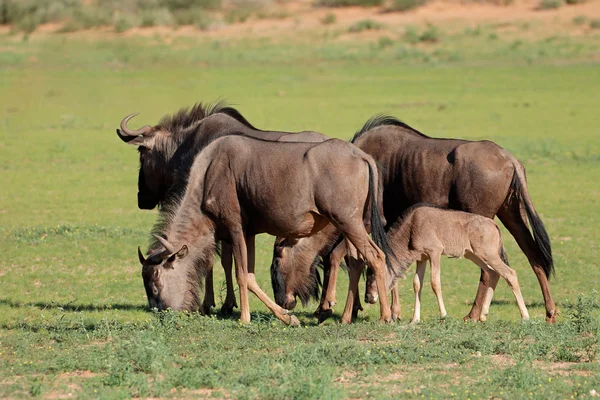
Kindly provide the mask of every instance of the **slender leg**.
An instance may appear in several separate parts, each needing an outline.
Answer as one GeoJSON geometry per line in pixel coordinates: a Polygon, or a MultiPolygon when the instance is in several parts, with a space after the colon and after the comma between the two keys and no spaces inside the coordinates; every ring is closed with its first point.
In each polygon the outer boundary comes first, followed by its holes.
{"type": "Polygon", "coordinates": [[[319,311],[318,318],[319,323],[323,322],[331,316],[333,312],[332,308],[336,303],[336,289],[337,277],[342,259],[347,251],[345,241],[342,241],[332,252],[330,256],[330,270],[328,284],[326,289],[323,289],[323,297],[322,304],[319,311]]]}
{"type": "Polygon", "coordinates": [[[478,321],[480,317],[483,304],[485,300],[485,295],[489,286],[489,282],[490,278],[488,272],[483,269],[481,269],[480,279],[477,292],[472,307],[470,311],[463,319],[465,321],[469,320],[474,321],[478,321]]]}
{"type": "Polygon", "coordinates": [[[367,268],[366,275],[367,279],[366,279],[365,302],[371,304],[375,304],[378,299],[378,291],[374,274],[372,268],[367,268]]]}
{"type": "Polygon", "coordinates": [[[499,274],[494,271],[490,271],[490,280],[482,307],[480,316],[479,320],[482,322],[486,321],[489,314],[489,311],[495,290],[500,277],[499,274]]]}
{"type": "Polygon", "coordinates": [[[232,246],[236,270],[236,277],[238,284],[241,308],[240,321],[245,324],[250,323],[250,314],[248,296],[248,271],[247,252],[246,241],[243,233],[241,232],[232,233],[232,246]]]}
{"type": "Polygon", "coordinates": [[[232,315],[233,309],[238,307],[234,291],[232,272],[233,260],[233,250],[231,245],[224,242],[222,242],[221,263],[225,274],[226,280],[226,286],[227,290],[226,297],[224,303],[221,308],[221,313],[225,315],[232,315]]]}
{"type": "Polygon", "coordinates": [[[314,317],[319,318],[320,315],[323,309],[324,302],[326,301],[326,294],[329,286],[331,271],[332,270],[331,265],[331,255],[327,255],[329,256],[323,257],[323,279],[321,295],[320,302],[318,307],[314,313],[314,317]]]}
{"type": "Polygon", "coordinates": [[[415,303],[413,317],[410,324],[415,324],[420,322],[421,295],[421,294],[426,266],[426,260],[424,261],[418,261],[417,264],[416,271],[413,282],[413,287],[415,295],[415,303]]]}
{"type": "Polygon", "coordinates": [[[346,238],[354,245],[359,252],[368,262],[375,274],[379,297],[380,307],[380,320],[384,322],[392,322],[391,311],[387,295],[388,288],[386,283],[389,277],[386,276],[387,270],[385,260],[385,255],[382,250],[378,248],[372,240],[367,234],[363,225],[359,225],[356,229],[339,229],[344,233],[346,238]]]}
{"type": "Polygon", "coordinates": [[[431,272],[431,284],[433,291],[436,296],[440,313],[440,318],[445,318],[447,314],[444,304],[442,295],[440,270],[441,268],[440,262],[441,254],[436,254],[430,256],[431,272]]]}
{"type": "Polygon", "coordinates": [[[280,320],[289,325],[298,326],[299,322],[295,316],[288,315],[288,311],[279,306],[271,299],[268,296],[259,286],[255,278],[254,270],[255,268],[254,264],[255,258],[255,236],[247,236],[248,273],[248,289],[258,297],[273,313],[280,320]]]}
{"type": "MultiPolygon", "coordinates": [[[[363,310],[361,303],[359,289],[358,285],[357,284],[356,292],[356,296],[354,300],[352,311],[352,321],[355,321],[358,316],[358,312],[363,310]]],[[[348,259],[348,263],[354,263],[357,265],[353,268],[357,268],[361,273],[361,275],[363,270],[364,272],[365,266],[364,261],[355,259],[349,260],[351,259],[348,259]]]]}
{"type": "Polygon", "coordinates": [[[399,284],[395,283],[391,290],[391,302],[392,320],[396,321],[400,318],[401,312],[401,308],[399,296],[398,291],[398,285],[399,284]]]}
{"type": "Polygon", "coordinates": [[[348,266],[349,268],[349,289],[346,303],[341,319],[341,323],[348,323],[348,324],[352,322],[352,314],[354,306],[354,300],[359,297],[358,290],[358,286],[360,278],[362,271],[358,267],[358,263],[350,262],[348,266]]]}
{"type": "Polygon", "coordinates": [[[516,272],[505,264],[500,260],[491,261],[490,259],[490,263],[485,265],[486,267],[494,270],[501,276],[505,279],[509,286],[512,290],[517,302],[521,316],[522,320],[528,320],[529,316],[524,300],[521,293],[516,272]]]}
{"type": "Polygon", "coordinates": [[[212,265],[206,276],[205,281],[205,290],[204,299],[200,309],[200,312],[204,315],[209,316],[211,313],[211,307],[215,307],[214,293],[213,274],[213,270],[212,265]]]}

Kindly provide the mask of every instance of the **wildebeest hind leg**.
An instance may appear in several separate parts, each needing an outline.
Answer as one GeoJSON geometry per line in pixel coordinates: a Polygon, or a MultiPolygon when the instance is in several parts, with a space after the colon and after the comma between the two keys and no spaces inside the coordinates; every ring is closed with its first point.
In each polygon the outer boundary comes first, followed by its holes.
{"type": "Polygon", "coordinates": [[[529,230],[525,221],[526,216],[522,213],[519,202],[515,201],[511,201],[508,205],[504,205],[498,212],[499,219],[515,239],[517,243],[527,258],[537,278],[542,291],[546,310],[546,322],[555,323],[558,312],[554,301],[551,294],[547,276],[542,267],[536,244],[529,230]]]}
{"type": "Polygon", "coordinates": [[[327,286],[323,288],[322,299],[321,305],[318,311],[318,317],[319,323],[323,322],[331,316],[333,312],[332,308],[336,302],[336,286],[337,278],[342,258],[343,258],[346,253],[346,246],[345,241],[341,241],[330,254],[329,275],[327,286]]]}
{"type": "Polygon", "coordinates": [[[226,279],[226,291],[227,289],[226,297],[224,303],[221,308],[221,313],[225,315],[232,315],[233,309],[238,307],[234,291],[233,282],[232,271],[233,263],[232,254],[233,252],[232,247],[229,243],[222,242],[221,263],[222,267],[223,267],[226,279]]]}
{"type": "Polygon", "coordinates": [[[255,250],[255,236],[252,235],[247,237],[248,273],[248,289],[258,297],[273,313],[276,317],[285,323],[292,326],[300,326],[298,319],[294,316],[288,315],[288,311],[284,309],[271,300],[265,292],[261,289],[256,281],[254,272],[255,250]]]}
{"type": "Polygon", "coordinates": [[[386,278],[386,269],[385,254],[378,247],[368,235],[364,227],[361,223],[355,227],[347,227],[347,229],[342,229],[342,227],[338,227],[349,241],[355,246],[358,251],[367,261],[375,273],[376,282],[378,290],[380,305],[380,320],[384,322],[392,322],[391,311],[388,300],[386,278]]]}

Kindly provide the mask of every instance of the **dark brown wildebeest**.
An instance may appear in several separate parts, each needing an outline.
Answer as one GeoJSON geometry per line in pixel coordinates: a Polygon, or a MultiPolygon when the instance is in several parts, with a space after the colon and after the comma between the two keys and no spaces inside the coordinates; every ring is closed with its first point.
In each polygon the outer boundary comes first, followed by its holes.
{"type": "MultiPolygon", "coordinates": [[[[554,269],[549,238],[542,222],[535,210],[529,194],[523,165],[507,151],[491,141],[473,141],[430,138],[392,117],[376,116],[367,122],[351,141],[371,156],[379,163],[383,190],[383,204],[386,221],[391,224],[409,207],[421,201],[443,207],[470,212],[490,218],[497,216],[513,236],[528,259],[540,283],[546,306],[546,321],[555,322],[557,311],[551,295],[548,280],[554,269]],[[527,220],[532,225],[533,237],[529,230],[527,220]]],[[[287,285],[287,281],[301,285],[311,270],[299,266],[300,260],[310,260],[329,252],[339,235],[333,227],[327,227],[318,235],[300,240],[296,243],[281,241],[276,242],[272,272],[275,297],[284,306],[293,305],[294,287],[287,285]]],[[[327,283],[338,274],[334,267],[331,271],[325,270],[322,301],[317,313],[321,320],[331,314],[331,307],[335,302],[335,286],[327,283]]],[[[471,311],[464,319],[480,320],[482,303],[490,285],[489,273],[482,270],[478,292],[471,311]]],[[[367,286],[367,302],[375,301],[372,284],[367,286]]],[[[490,282],[492,291],[496,282],[490,282]]]]}
{"type": "MultiPolygon", "coordinates": [[[[123,119],[117,132],[118,136],[128,144],[138,146],[140,157],[140,167],[138,179],[138,208],[143,209],[152,209],[158,206],[162,207],[177,199],[185,185],[190,167],[196,155],[214,139],[231,134],[241,134],[268,140],[318,142],[329,138],[319,133],[308,131],[296,133],[264,131],[255,128],[235,109],[222,102],[217,102],[210,105],[196,104],[189,110],[185,108],[170,116],[164,116],[156,126],[145,126],[136,130],[128,129],[127,122],[137,114],[131,114],[123,119]]],[[[221,310],[225,314],[230,314],[236,304],[231,273],[232,265],[231,247],[224,242],[222,246],[221,261],[226,275],[227,295],[221,310]]],[[[211,306],[215,306],[211,269],[206,276],[204,300],[199,311],[209,315],[211,306]]],[[[313,296],[318,295],[318,287],[316,293],[313,289],[313,296]]]]}
{"type": "MultiPolygon", "coordinates": [[[[354,246],[373,269],[378,288],[386,288],[386,253],[387,246],[378,199],[378,174],[376,164],[371,157],[350,143],[335,139],[317,143],[291,143],[267,141],[243,136],[225,136],[211,143],[196,157],[190,171],[185,193],[179,203],[161,211],[162,218],[154,232],[160,233],[148,259],[144,259],[138,248],[145,286],[150,306],[160,309],[193,310],[197,305],[197,291],[201,276],[210,270],[216,240],[225,240],[231,242],[236,263],[236,276],[239,288],[241,309],[241,322],[250,322],[248,288],[281,320],[289,324],[297,324],[297,319],[291,317],[262,291],[254,278],[254,251],[255,235],[264,232],[291,240],[313,235],[331,222],[344,236],[349,246],[354,246]],[[367,225],[371,229],[373,240],[368,235],[367,225]]],[[[379,293],[382,320],[389,321],[391,317],[386,290],[379,293]]]]}

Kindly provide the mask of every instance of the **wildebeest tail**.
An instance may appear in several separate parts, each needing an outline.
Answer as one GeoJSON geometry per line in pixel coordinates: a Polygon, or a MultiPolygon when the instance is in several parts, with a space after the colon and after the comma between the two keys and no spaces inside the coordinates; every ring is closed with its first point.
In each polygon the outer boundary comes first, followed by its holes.
{"type": "Polygon", "coordinates": [[[384,224],[382,220],[382,216],[380,215],[378,203],[377,201],[378,197],[377,195],[380,189],[375,183],[375,174],[378,173],[374,169],[371,163],[367,163],[369,172],[369,187],[370,207],[371,235],[376,245],[384,252],[388,269],[391,270],[392,268],[390,257],[394,256],[393,251],[387,240],[387,237],[384,228],[384,224]]]}
{"type": "Polygon", "coordinates": [[[524,167],[515,159],[514,165],[515,170],[511,184],[511,189],[518,197],[522,202],[533,233],[534,240],[536,244],[541,264],[547,278],[555,274],[550,239],[543,223],[536,211],[534,207],[528,191],[524,167]]]}
{"type": "Polygon", "coordinates": [[[510,265],[509,262],[507,254],[504,246],[501,232],[499,227],[496,225],[499,235],[499,256],[504,263],[508,266],[510,265]]]}

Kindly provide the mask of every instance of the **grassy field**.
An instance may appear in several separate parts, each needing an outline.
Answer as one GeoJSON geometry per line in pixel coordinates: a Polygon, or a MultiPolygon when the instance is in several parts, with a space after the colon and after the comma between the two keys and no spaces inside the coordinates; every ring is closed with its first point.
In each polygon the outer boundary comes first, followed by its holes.
{"type": "MultiPolygon", "coordinates": [[[[600,87],[597,59],[598,35],[525,40],[464,32],[427,47],[394,38],[389,46],[365,39],[350,45],[316,33],[314,47],[306,36],[294,42],[202,40],[179,38],[167,44],[158,37],[107,38],[64,35],[0,36],[0,253],[0,397],[67,396],[121,398],[134,397],[337,398],[355,397],[456,398],[511,398],[588,397],[600,389],[598,300],[595,293],[599,281],[600,133],[597,122],[600,87]],[[401,322],[388,326],[377,323],[378,307],[368,306],[353,326],[339,326],[334,318],[321,327],[310,316],[316,304],[296,311],[303,326],[297,329],[285,328],[252,296],[252,325],[242,326],[235,320],[173,313],[153,314],[148,311],[135,246],[144,245],[157,213],[136,209],[138,155],[118,139],[114,131],[123,116],[140,111],[135,124],[155,124],[161,116],[198,101],[212,101],[218,98],[229,99],[256,127],[287,130],[313,129],[335,137],[348,138],[375,112],[391,113],[431,136],[494,140],[520,158],[527,167],[530,192],[553,242],[557,274],[550,284],[562,316],[556,326],[545,325],[542,298],[536,279],[512,238],[505,234],[506,249],[517,273],[533,321],[521,324],[511,291],[501,282],[487,324],[462,323],[477,288],[478,269],[464,260],[443,261],[442,280],[449,319],[440,324],[432,292],[424,290],[422,325],[406,326],[412,312],[412,287],[410,279],[400,283],[403,311],[401,322]]],[[[269,273],[272,238],[261,235],[257,251],[259,283],[270,294],[269,273]]],[[[217,303],[224,297],[223,273],[217,268],[217,303]]],[[[340,305],[346,284],[345,276],[338,288],[340,305]]]]}

